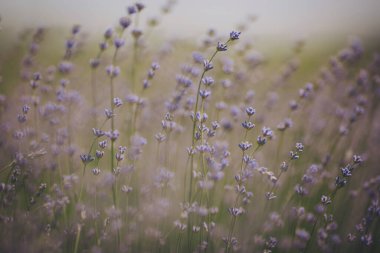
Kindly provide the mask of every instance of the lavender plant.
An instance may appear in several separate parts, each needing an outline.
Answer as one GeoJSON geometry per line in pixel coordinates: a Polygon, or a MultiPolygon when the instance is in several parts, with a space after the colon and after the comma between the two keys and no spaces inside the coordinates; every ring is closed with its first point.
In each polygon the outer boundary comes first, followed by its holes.
{"type": "MultiPolygon", "coordinates": [[[[0,97],[0,252],[290,252],[378,252],[380,248],[380,199],[378,167],[380,58],[377,46],[362,47],[367,44],[356,37],[340,50],[324,49],[332,55],[328,58],[308,52],[308,41],[297,42],[286,57],[272,56],[251,40],[250,29],[252,18],[238,28],[245,33],[231,31],[227,40],[214,29],[209,29],[198,45],[195,39],[189,42],[167,39],[162,47],[153,37],[163,36],[157,28],[158,18],[147,19],[148,27],[144,26],[145,5],[141,3],[127,5],[126,13],[100,35],[101,43],[84,36],[86,26],[74,25],[66,38],[55,35],[55,28],[36,28],[32,33],[25,31],[17,49],[25,55],[19,58],[19,76],[9,77],[0,67],[1,85],[10,86],[0,97]],[[54,46],[53,39],[59,39],[60,45],[54,46]]],[[[169,15],[175,2],[169,0],[161,10],[161,15],[169,15]]],[[[10,59],[0,57],[0,63],[5,63],[10,59]]]]}

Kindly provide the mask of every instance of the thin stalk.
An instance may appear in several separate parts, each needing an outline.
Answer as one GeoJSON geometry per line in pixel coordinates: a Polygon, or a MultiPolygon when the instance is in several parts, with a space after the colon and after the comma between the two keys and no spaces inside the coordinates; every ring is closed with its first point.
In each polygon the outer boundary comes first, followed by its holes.
{"type": "MultiPolygon", "coordinates": [[[[202,80],[209,69],[204,68],[198,83],[196,94],[196,101],[193,113],[193,117],[192,138],[192,143],[191,148],[194,150],[196,141],[195,136],[197,125],[196,115],[198,110],[199,104],[199,97],[200,97],[199,93],[201,88],[202,82],[202,80]]],[[[190,158],[190,168],[189,172],[190,174],[189,185],[189,189],[188,200],[190,204],[192,200],[193,180],[194,158],[194,154],[192,154],[190,158]]],[[[191,252],[191,245],[192,235],[191,222],[191,216],[189,216],[188,219],[187,229],[188,239],[188,252],[191,252]]],[[[219,51],[215,49],[215,51],[209,59],[210,64],[214,58],[219,51]]],[[[225,44],[227,45],[230,42],[230,38],[225,44]]]]}
{"type": "Polygon", "coordinates": [[[78,224],[77,227],[77,233],[75,243],[74,249],[74,253],[77,253],[78,251],[78,247],[80,239],[81,231],[81,225],[78,224]]]}
{"type": "MultiPolygon", "coordinates": [[[[192,148],[194,148],[196,140],[195,139],[195,135],[197,122],[195,117],[198,110],[199,98],[199,94],[202,82],[202,80],[207,70],[203,70],[203,71],[199,80],[196,95],[196,101],[194,109],[194,113],[192,133],[192,148]]],[[[192,185],[193,177],[192,173],[194,166],[194,157],[192,154],[190,165],[191,163],[190,178],[190,184],[189,197],[189,201],[191,201],[192,193],[192,185]]],[[[216,50],[211,57],[209,61],[211,62],[216,55],[218,51],[216,50]]]]}
{"type": "Polygon", "coordinates": [[[96,80],[95,75],[97,70],[92,68],[91,71],[91,80],[92,98],[92,107],[93,113],[92,111],[93,119],[93,123],[96,128],[98,124],[97,119],[97,97],[96,80]]]}
{"type": "Polygon", "coordinates": [[[181,251],[181,245],[182,233],[179,233],[176,245],[176,253],[182,252],[181,251]]]}
{"type": "MultiPolygon", "coordinates": [[[[71,148],[72,142],[72,137],[71,120],[71,114],[72,110],[71,108],[71,104],[69,104],[68,107],[67,123],[68,137],[68,144],[67,144],[69,149],[71,148]]],[[[69,169],[70,173],[72,172],[73,168],[73,160],[71,154],[69,154],[68,161],[69,165],[69,169]]]]}
{"type": "MultiPolygon", "coordinates": [[[[100,245],[99,232],[97,219],[94,219],[94,223],[96,236],[96,245],[100,246],[98,245],[100,245]]],[[[97,189],[95,189],[94,204],[95,212],[97,212],[97,189]]]]}
{"type": "MultiPolygon", "coordinates": [[[[110,169],[112,174],[114,174],[114,169],[115,163],[114,159],[115,153],[115,141],[112,137],[111,139],[110,160],[110,169]]],[[[111,111],[113,114],[115,107],[115,106],[113,102],[114,94],[114,85],[113,78],[111,75],[110,80],[110,99],[111,111]]],[[[112,185],[112,192],[113,204],[116,208],[118,207],[117,198],[117,191],[116,189],[117,183],[116,181],[117,179],[115,174],[115,181],[112,185]]],[[[114,133],[115,129],[114,115],[112,115],[111,120],[111,132],[114,133]]],[[[117,249],[119,249],[120,241],[120,229],[118,229],[117,234],[117,246],[116,244],[117,249]]],[[[117,61],[116,60],[117,52],[117,48],[114,53],[113,62],[117,61]]]]}
{"type": "Polygon", "coordinates": [[[279,141],[276,152],[276,157],[274,161],[275,162],[274,167],[277,166],[278,162],[279,164],[280,151],[281,151],[284,140],[284,131],[281,131],[279,141]]]}
{"type": "MultiPolygon", "coordinates": [[[[228,253],[230,251],[231,241],[232,237],[236,222],[237,216],[233,215],[230,225],[229,233],[227,239],[225,251],[228,253]]],[[[243,171],[244,158],[245,154],[245,150],[243,150],[240,164],[240,173],[244,172],[243,171]]],[[[237,208],[240,196],[240,193],[238,192],[235,200],[233,208],[237,208]]],[[[248,129],[246,129],[243,140],[245,141],[247,139],[248,129]]],[[[238,184],[239,187],[243,185],[243,182],[240,180],[239,179],[238,184]]],[[[253,152],[253,153],[257,150],[259,146],[257,146],[257,147],[253,152]]],[[[249,116],[249,118],[248,121],[250,118],[249,116]]]]}
{"type": "Polygon", "coordinates": [[[138,39],[136,38],[134,39],[133,48],[133,60],[131,68],[131,77],[132,89],[132,93],[135,93],[136,91],[136,83],[135,85],[136,79],[136,70],[137,62],[138,56],[137,58],[138,43],[138,39]]]}
{"type": "MultiPolygon", "coordinates": [[[[78,204],[81,201],[83,189],[84,187],[85,172],[86,170],[87,164],[86,162],[83,166],[82,173],[82,178],[80,190],[79,197],[77,201],[78,204]]],[[[94,137],[93,141],[92,141],[91,145],[87,154],[91,154],[93,148],[97,139],[98,139],[98,137],[94,137]]],[[[106,119],[103,123],[101,127],[102,128],[104,126],[108,119],[106,119]]]]}
{"type": "MultiPolygon", "coordinates": [[[[115,153],[114,144],[114,140],[115,139],[111,138],[110,161],[110,169],[112,174],[113,174],[114,164],[114,157],[115,153]]],[[[113,81],[113,77],[111,77],[110,80],[110,101],[111,111],[113,114],[114,110],[114,105],[113,101],[114,93],[113,81]]],[[[113,203],[116,209],[117,206],[116,203],[116,192],[115,185],[113,182],[112,187],[112,189],[113,203]]],[[[112,116],[111,119],[111,131],[113,134],[115,129],[114,124],[115,126],[114,120],[114,116],[112,116]]],[[[114,59],[116,56],[116,50],[115,51],[114,59]]]]}

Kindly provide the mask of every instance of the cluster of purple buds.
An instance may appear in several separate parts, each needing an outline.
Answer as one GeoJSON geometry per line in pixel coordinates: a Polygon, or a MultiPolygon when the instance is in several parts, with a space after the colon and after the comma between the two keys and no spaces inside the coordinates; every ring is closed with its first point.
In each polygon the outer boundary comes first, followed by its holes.
{"type": "Polygon", "coordinates": [[[214,83],[214,79],[212,77],[208,76],[207,76],[203,78],[202,79],[202,83],[206,86],[210,86],[214,83]]]}
{"type": "Polygon", "coordinates": [[[83,164],[87,164],[93,161],[94,159],[95,161],[95,158],[89,154],[81,154],[80,157],[83,163],[83,164]]]}
{"type": "Polygon", "coordinates": [[[324,205],[328,205],[332,203],[331,197],[324,195],[322,195],[321,198],[321,203],[324,205]]]}
{"type": "Polygon", "coordinates": [[[212,62],[206,59],[204,61],[203,59],[204,71],[206,72],[212,69],[213,69],[213,65],[212,62]]]}
{"type": "Polygon", "coordinates": [[[104,141],[100,141],[98,144],[100,148],[105,149],[107,146],[107,140],[102,140],[104,141]]]}
{"type": "Polygon", "coordinates": [[[114,39],[114,46],[118,49],[125,45],[125,39],[121,38],[118,38],[118,37],[114,39]]]}
{"type": "Polygon", "coordinates": [[[17,118],[19,123],[23,123],[26,122],[27,118],[27,116],[26,116],[29,110],[30,110],[30,106],[26,105],[25,104],[22,108],[22,113],[17,115],[17,118]]]}
{"type": "Polygon", "coordinates": [[[79,33],[81,27],[79,26],[81,25],[74,25],[72,28],[72,35],[77,35],[75,34],[79,33]]]}
{"type": "Polygon", "coordinates": [[[92,131],[93,129],[93,133],[96,137],[100,137],[104,136],[105,132],[100,129],[93,128],[92,131]]]}
{"type": "Polygon", "coordinates": [[[160,133],[155,134],[155,138],[158,142],[159,143],[160,143],[166,140],[166,135],[162,133],[158,132],[160,133]]]}
{"type": "Polygon", "coordinates": [[[353,158],[353,164],[349,164],[342,168],[341,169],[341,176],[337,176],[335,179],[335,184],[337,188],[341,188],[345,186],[347,184],[348,180],[348,178],[352,176],[352,173],[355,167],[353,166],[356,165],[360,165],[362,162],[363,161],[361,157],[357,155],[354,155],[353,158]]]}
{"type": "Polygon", "coordinates": [[[277,125],[277,129],[280,131],[284,131],[289,128],[292,127],[293,123],[291,119],[290,118],[286,118],[285,120],[277,125]]]}
{"type": "Polygon", "coordinates": [[[201,90],[200,89],[199,94],[202,99],[204,99],[210,96],[211,95],[211,91],[209,90],[201,90]]]}
{"type": "Polygon", "coordinates": [[[101,170],[97,167],[96,167],[92,169],[92,173],[96,176],[100,174],[101,172],[101,170]]]}
{"type": "Polygon", "coordinates": [[[113,130],[115,131],[111,131],[105,132],[105,136],[106,136],[112,140],[110,141],[116,141],[119,136],[119,131],[117,130],[113,130]]]}
{"type": "Polygon", "coordinates": [[[302,87],[299,91],[299,94],[300,98],[305,98],[309,97],[311,93],[313,90],[313,84],[311,83],[307,83],[303,89],[302,87]]]}
{"type": "Polygon", "coordinates": [[[112,28],[108,28],[104,33],[104,39],[106,40],[110,39],[113,35],[114,31],[112,28]]]}
{"type": "Polygon", "coordinates": [[[295,148],[296,146],[296,151],[290,151],[289,156],[290,154],[290,159],[293,160],[298,160],[300,157],[300,153],[302,153],[304,149],[304,147],[302,143],[296,143],[295,148]]]}
{"type": "Polygon", "coordinates": [[[121,99],[117,97],[113,98],[113,103],[115,107],[120,107],[123,103],[121,99]]]}
{"type": "Polygon", "coordinates": [[[245,213],[245,211],[242,207],[236,208],[237,207],[232,207],[228,209],[230,215],[234,216],[235,217],[240,216],[245,213]]]}
{"type": "Polygon", "coordinates": [[[117,66],[109,65],[106,69],[106,71],[109,77],[110,76],[112,78],[113,78],[117,77],[120,73],[120,68],[117,66]]]}
{"type": "Polygon", "coordinates": [[[36,73],[33,73],[33,76],[31,81],[30,82],[30,86],[33,88],[31,89],[35,89],[39,86],[39,82],[42,78],[42,75],[38,72],[34,72],[36,73]]]}
{"type": "Polygon", "coordinates": [[[131,23],[132,23],[130,18],[128,17],[122,17],[119,19],[119,23],[123,30],[129,27],[131,23]]]}
{"type": "Polygon", "coordinates": [[[131,5],[127,7],[127,13],[130,15],[140,12],[145,8],[145,5],[141,3],[136,3],[133,5],[131,5]]]}
{"type": "Polygon", "coordinates": [[[252,143],[250,143],[246,141],[244,142],[242,142],[238,145],[240,149],[244,152],[250,148],[252,147],[252,143]]]}
{"type": "Polygon", "coordinates": [[[185,76],[181,75],[177,75],[176,78],[177,84],[180,85],[181,85],[187,88],[191,86],[192,86],[193,82],[191,79],[185,76]]]}
{"type": "Polygon", "coordinates": [[[206,122],[208,118],[208,117],[207,113],[203,112],[205,113],[202,113],[198,111],[194,116],[194,114],[192,111],[191,117],[192,121],[198,121],[202,123],[206,122]]]}
{"type": "Polygon", "coordinates": [[[148,81],[152,80],[155,75],[156,69],[157,71],[160,67],[159,63],[155,62],[154,61],[151,65],[151,68],[148,70],[146,79],[143,80],[143,88],[146,89],[150,87],[150,82],[148,81]]]}
{"type": "Polygon", "coordinates": [[[238,40],[240,36],[241,32],[236,31],[232,31],[231,33],[230,31],[230,40],[238,40]]]}
{"type": "Polygon", "coordinates": [[[98,159],[101,159],[104,155],[104,151],[96,150],[96,153],[95,154],[98,159]]]}
{"type": "Polygon", "coordinates": [[[273,132],[269,127],[265,127],[265,125],[262,129],[262,135],[264,136],[259,135],[257,138],[257,143],[262,146],[262,145],[266,144],[267,140],[268,137],[271,140],[273,137],[273,132]]]}
{"type": "Polygon", "coordinates": [[[218,42],[217,47],[217,51],[226,51],[227,49],[227,44],[220,42],[218,42]]]}
{"type": "Polygon", "coordinates": [[[255,124],[249,121],[245,121],[242,123],[242,127],[246,129],[246,130],[250,130],[255,127],[255,124]]]}
{"type": "Polygon", "coordinates": [[[253,108],[251,107],[247,107],[249,108],[246,108],[246,112],[249,117],[254,115],[256,112],[257,111],[253,108]]]}
{"type": "Polygon", "coordinates": [[[109,119],[111,118],[114,117],[114,114],[112,110],[106,109],[105,110],[105,114],[108,120],[109,119]]]}

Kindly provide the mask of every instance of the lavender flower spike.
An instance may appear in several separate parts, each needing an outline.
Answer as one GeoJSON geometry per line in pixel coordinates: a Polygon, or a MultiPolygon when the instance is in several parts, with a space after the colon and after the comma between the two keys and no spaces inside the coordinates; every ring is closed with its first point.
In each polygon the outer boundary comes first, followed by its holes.
{"type": "Polygon", "coordinates": [[[238,40],[241,33],[241,32],[236,31],[232,31],[230,34],[230,39],[233,40],[238,40]]]}

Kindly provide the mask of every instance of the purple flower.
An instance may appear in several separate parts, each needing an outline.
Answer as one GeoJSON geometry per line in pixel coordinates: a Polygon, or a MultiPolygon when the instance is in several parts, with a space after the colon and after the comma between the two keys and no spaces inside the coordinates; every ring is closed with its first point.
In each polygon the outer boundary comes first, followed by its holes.
{"type": "Polygon", "coordinates": [[[108,44],[106,42],[103,42],[99,43],[99,49],[102,51],[106,50],[108,48],[108,44]]]}
{"type": "Polygon", "coordinates": [[[249,130],[255,127],[255,124],[249,121],[244,121],[242,124],[243,128],[244,128],[248,130],[249,130]]]}
{"type": "Polygon", "coordinates": [[[118,130],[114,130],[114,131],[105,132],[105,135],[113,141],[117,140],[117,139],[119,136],[119,132],[118,130]]]}
{"type": "Polygon", "coordinates": [[[107,39],[111,38],[113,34],[113,32],[114,32],[112,28],[108,28],[104,33],[104,38],[107,39]]]}
{"type": "Polygon", "coordinates": [[[105,147],[106,149],[107,144],[107,140],[102,140],[104,141],[99,142],[99,144],[98,144],[100,148],[104,149],[105,147]]]}
{"type": "Polygon", "coordinates": [[[92,161],[96,159],[89,154],[83,154],[81,155],[80,156],[80,157],[83,163],[86,164],[90,163],[92,161]]]}
{"type": "Polygon", "coordinates": [[[266,138],[261,137],[263,136],[259,136],[258,135],[257,140],[258,145],[264,145],[266,142],[266,138]]]}
{"type": "Polygon", "coordinates": [[[68,49],[72,49],[75,45],[75,41],[72,39],[68,39],[66,42],[66,48],[68,49]]]}
{"type": "Polygon", "coordinates": [[[80,29],[80,25],[74,25],[72,29],[72,34],[74,35],[78,33],[79,33],[80,29]]]}
{"type": "Polygon", "coordinates": [[[203,62],[204,66],[204,71],[208,71],[212,69],[213,69],[213,65],[211,61],[205,59],[203,62]]]}
{"type": "Polygon", "coordinates": [[[227,45],[225,43],[219,42],[218,41],[217,47],[217,51],[226,51],[227,49],[227,45]]]}
{"type": "Polygon", "coordinates": [[[250,107],[248,107],[247,109],[246,107],[246,112],[248,116],[251,116],[255,114],[256,110],[254,108],[250,107]]]}
{"type": "Polygon", "coordinates": [[[63,74],[68,74],[70,71],[71,73],[71,71],[73,67],[72,63],[65,61],[64,61],[60,63],[58,67],[59,71],[63,74]]]}
{"type": "Polygon", "coordinates": [[[119,19],[119,23],[122,28],[125,29],[129,27],[131,23],[131,19],[128,17],[122,17],[119,19]]]}
{"type": "Polygon", "coordinates": [[[160,67],[159,63],[157,62],[153,62],[151,65],[152,70],[158,70],[160,67]]]}
{"type": "Polygon", "coordinates": [[[251,146],[252,148],[252,144],[248,142],[242,142],[238,145],[241,150],[244,151],[248,150],[251,146]]]}
{"type": "Polygon", "coordinates": [[[361,164],[363,161],[362,157],[358,155],[354,155],[353,158],[353,162],[356,164],[361,164]]]}
{"type": "Polygon", "coordinates": [[[105,114],[108,119],[112,118],[114,115],[113,111],[108,109],[105,109],[105,114]]]}
{"type": "Polygon", "coordinates": [[[126,41],[122,38],[115,38],[114,40],[114,44],[116,48],[120,48],[120,47],[124,46],[125,42],[126,41]]]}
{"type": "Polygon", "coordinates": [[[120,68],[117,66],[109,65],[106,69],[107,74],[112,78],[116,77],[118,76],[120,72],[120,68]]]}
{"type": "Polygon", "coordinates": [[[137,12],[137,7],[134,5],[130,6],[128,6],[127,9],[128,14],[131,15],[137,12]]]}
{"type": "Polygon", "coordinates": [[[304,148],[304,145],[301,143],[296,143],[296,145],[295,145],[298,152],[303,152],[304,148]]]}
{"type": "Polygon", "coordinates": [[[30,106],[26,105],[24,105],[22,109],[23,113],[26,114],[27,114],[30,109],[30,106]]]}
{"type": "Polygon", "coordinates": [[[100,60],[96,58],[92,59],[91,59],[89,63],[90,63],[91,68],[95,69],[96,68],[99,66],[100,62],[100,60]]]}
{"type": "Polygon", "coordinates": [[[101,171],[100,169],[96,167],[97,168],[93,168],[92,171],[92,173],[95,175],[99,175],[101,171]]]}
{"type": "Polygon", "coordinates": [[[213,84],[214,83],[214,79],[212,77],[208,76],[207,76],[203,78],[202,79],[202,83],[207,86],[209,86],[213,84]]]}
{"type": "Polygon", "coordinates": [[[204,99],[208,97],[211,93],[211,91],[207,90],[200,90],[199,95],[204,99]]]}
{"type": "Polygon", "coordinates": [[[113,102],[116,107],[120,107],[123,103],[121,99],[117,97],[115,98],[113,98],[113,102]]]}
{"type": "Polygon", "coordinates": [[[99,129],[93,128],[92,131],[93,129],[93,133],[96,137],[100,137],[104,135],[105,134],[104,131],[103,131],[99,129]]]}
{"type": "Polygon", "coordinates": [[[137,9],[138,12],[141,12],[145,7],[145,5],[141,3],[136,3],[135,5],[137,9]]]}
{"type": "Polygon", "coordinates": [[[104,151],[102,151],[96,150],[96,153],[95,154],[98,159],[102,158],[104,155],[104,151]]]}
{"type": "Polygon", "coordinates": [[[230,38],[231,40],[235,40],[239,39],[239,37],[241,33],[242,32],[232,31],[230,34],[230,38]]]}
{"type": "Polygon", "coordinates": [[[193,52],[192,55],[194,62],[199,63],[201,63],[205,60],[201,53],[197,52],[193,52]]]}
{"type": "Polygon", "coordinates": [[[264,126],[262,129],[263,136],[265,137],[269,137],[271,139],[273,136],[273,131],[269,128],[264,126]]]}

